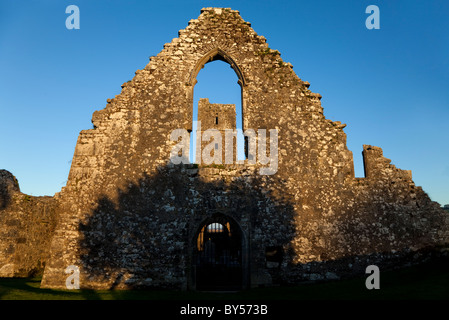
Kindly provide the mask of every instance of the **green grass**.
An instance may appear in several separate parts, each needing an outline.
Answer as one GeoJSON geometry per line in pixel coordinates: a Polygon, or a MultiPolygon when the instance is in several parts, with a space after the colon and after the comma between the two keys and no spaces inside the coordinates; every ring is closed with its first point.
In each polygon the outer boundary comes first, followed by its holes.
{"type": "Polygon", "coordinates": [[[155,290],[115,290],[111,291],[103,290],[62,290],[40,289],[40,278],[0,278],[0,299],[5,300],[297,300],[377,300],[381,299],[388,300],[409,300],[413,299],[442,300],[449,300],[449,261],[445,260],[392,271],[380,271],[380,290],[368,290],[365,286],[366,277],[362,277],[344,280],[287,287],[275,287],[259,288],[231,293],[211,293],[187,291],[155,290]]]}

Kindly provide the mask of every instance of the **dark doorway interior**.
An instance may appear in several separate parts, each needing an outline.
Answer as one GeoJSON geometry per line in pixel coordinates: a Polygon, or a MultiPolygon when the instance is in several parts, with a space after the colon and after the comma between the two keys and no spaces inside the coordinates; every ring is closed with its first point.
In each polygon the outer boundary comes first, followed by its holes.
{"type": "Polygon", "coordinates": [[[196,285],[196,290],[222,291],[237,290],[242,289],[242,239],[240,229],[236,224],[224,218],[205,223],[197,236],[194,251],[194,265],[196,285]]]}

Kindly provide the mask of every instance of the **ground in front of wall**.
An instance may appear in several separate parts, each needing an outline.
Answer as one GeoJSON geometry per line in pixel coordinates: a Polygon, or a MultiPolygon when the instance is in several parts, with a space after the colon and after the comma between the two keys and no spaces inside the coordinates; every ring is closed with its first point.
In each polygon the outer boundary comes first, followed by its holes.
{"type": "Polygon", "coordinates": [[[397,270],[380,271],[380,289],[368,290],[365,285],[365,281],[368,276],[351,279],[302,285],[259,288],[236,292],[205,292],[158,290],[62,290],[40,289],[40,278],[0,278],[0,300],[7,300],[233,300],[332,300],[369,300],[373,299],[398,300],[412,300],[416,299],[439,300],[449,300],[449,257],[419,265],[397,270]]]}

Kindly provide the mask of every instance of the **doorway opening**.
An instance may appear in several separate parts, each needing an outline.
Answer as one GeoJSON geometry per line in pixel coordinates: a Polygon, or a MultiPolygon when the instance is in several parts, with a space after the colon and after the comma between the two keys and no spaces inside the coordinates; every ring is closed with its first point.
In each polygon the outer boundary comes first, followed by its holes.
{"type": "Polygon", "coordinates": [[[196,236],[193,255],[193,265],[195,286],[197,290],[216,291],[221,291],[240,290],[243,285],[243,263],[242,236],[240,228],[233,220],[225,217],[216,217],[202,225],[196,236]]]}

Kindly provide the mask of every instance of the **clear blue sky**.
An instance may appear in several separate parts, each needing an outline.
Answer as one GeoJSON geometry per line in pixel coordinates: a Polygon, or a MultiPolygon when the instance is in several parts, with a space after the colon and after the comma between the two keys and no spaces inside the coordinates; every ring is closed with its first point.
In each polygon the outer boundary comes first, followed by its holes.
{"type": "MultiPolygon", "coordinates": [[[[79,131],[92,128],[91,119],[93,111],[105,108],[106,100],[120,93],[120,85],[133,77],[136,70],[144,68],[150,56],[158,54],[166,43],[177,37],[178,30],[185,28],[189,20],[197,18],[202,7],[228,7],[239,10],[243,18],[251,23],[257,33],[266,37],[271,48],[279,50],[285,62],[291,62],[300,79],[311,82],[310,90],[321,94],[325,117],[347,124],[348,147],[353,152],[357,176],[363,176],[361,151],[363,143],[383,147],[385,156],[401,169],[412,170],[414,182],[428,192],[433,200],[449,205],[449,18],[449,1],[388,0],[302,1],[158,1],[70,0],[24,1],[0,0],[0,169],[8,169],[18,178],[22,192],[34,195],[52,195],[65,185],[79,131]],[[365,28],[366,7],[372,4],[380,7],[380,30],[369,30],[365,28]],[[67,30],[65,8],[71,3],[80,8],[80,30],[67,30]]],[[[207,97],[214,103],[239,103],[240,94],[235,75],[228,66],[214,62],[206,66],[199,74],[194,98],[207,97]],[[224,82],[219,91],[209,86],[218,79],[224,82]]]]}

